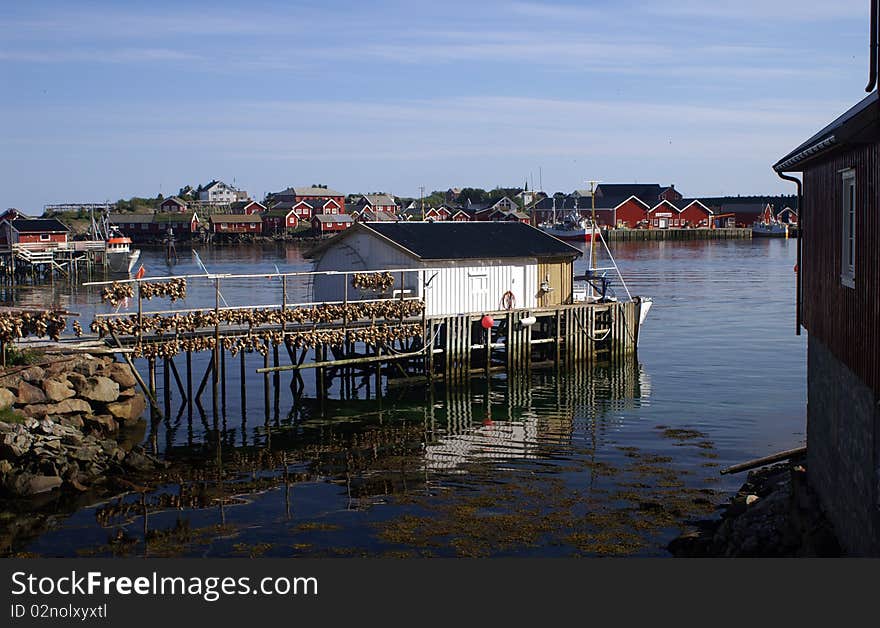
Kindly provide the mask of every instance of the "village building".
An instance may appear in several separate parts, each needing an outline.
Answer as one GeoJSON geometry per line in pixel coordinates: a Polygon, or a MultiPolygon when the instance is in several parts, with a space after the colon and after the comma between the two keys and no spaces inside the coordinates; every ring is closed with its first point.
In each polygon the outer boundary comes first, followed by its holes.
{"type": "Polygon", "coordinates": [[[68,227],[58,220],[53,218],[46,219],[22,218],[11,220],[6,219],[0,222],[0,245],[6,246],[17,245],[38,246],[42,245],[48,247],[68,242],[69,232],[68,227]]]}
{"type": "Polygon", "coordinates": [[[393,196],[386,194],[366,194],[361,196],[357,203],[357,209],[359,213],[369,211],[373,213],[384,212],[389,214],[396,215],[398,210],[396,201],[393,196]]]}
{"type": "Polygon", "coordinates": [[[261,213],[266,211],[266,207],[262,204],[256,201],[249,199],[237,201],[232,203],[229,208],[230,213],[235,214],[245,214],[245,215],[261,213]]]}
{"type": "MultiPolygon", "coordinates": [[[[572,263],[581,255],[581,251],[533,227],[515,222],[440,222],[402,221],[395,223],[361,223],[320,245],[307,254],[316,260],[315,271],[404,269],[418,272],[405,273],[395,282],[395,289],[404,291],[404,295],[426,299],[428,316],[498,311],[507,307],[532,308],[572,303],[572,263]]],[[[349,299],[375,299],[374,291],[346,288],[343,277],[330,275],[317,275],[314,284],[314,298],[319,301],[341,301],[346,294],[349,299]]]]}
{"type": "Polygon", "coordinates": [[[332,214],[316,214],[311,220],[312,229],[316,235],[322,236],[335,233],[346,230],[354,224],[353,217],[346,214],[330,215],[332,214]]]}
{"type": "Polygon", "coordinates": [[[238,201],[247,199],[247,193],[221,181],[217,180],[213,180],[202,188],[198,195],[198,200],[204,202],[211,204],[230,204],[238,201]]]}
{"type": "Polygon", "coordinates": [[[263,221],[261,216],[256,214],[244,215],[222,214],[215,214],[210,217],[211,230],[212,234],[221,236],[226,235],[245,235],[254,236],[262,234],[263,221]]]}
{"type": "Polygon", "coordinates": [[[649,227],[663,229],[681,227],[680,209],[671,202],[667,200],[663,200],[647,211],[647,218],[649,227]]]}
{"type": "Polygon", "coordinates": [[[796,211],[790,207],[785,207],[776,214],[776,221],[780,223],[794,225],[798,224],[798,215],[796,211]]]}
{"type": "MultiPolygon", "coordinates": [[[[798,181],[786,173],[802,173],[801,233],[797,285],[799,323],[807,330],[807,476],[833,526],[838,540],[849,555],[880,555],[880,306],[880,187],[877,180],[880,161],[880,103],[877,90],[878,50],[872,45],[868,96],[777,162],[773,167],[783,178],[798,181]]],[[[873,7],[871,32],[877,34],[880,6],[873,7]]]]}
{"type": "MultiPolygon", "coordinates": [[[[270,202],[274,209],[275,204],[282,202],[287,202],[295,204],[301,201],[327,201],[332,200],[337,208],[341,211],[345,206],[345,195],[335,190],[325,187],[310,186],[306,187],[290,187],[280,192],[269,194],[270,202]]],[[[299,212],[296,213],[301,220],[309,220],[311,216],[306,217],[299,212]]]]}
{"type": "Polygon", "coordinates": [[[159,211],[166,212],[186,212],[188,208],[187,202],[176,196],[172,196],[162,201],[159,207],[159,211]]]}
{"type": "Polygon", "coordinates": [[[164,213],[115,213],[109,214],[108,218],[111,225],[118,227],[121,232],[135,243],[147,243],[160,241],[169,235],[170,228],[175,239],[183,241],[191,239],[197,235],[200,221],[195,212],[178,213],[174,212],[164,213]]]}
{"type": "MultiPolygon", "coordinates": [[[[283,234],[297,229],[300,223],[300,219],[294,208],[285,209],[283,208],[275,208],[262,214],[263,225],[262,233],[268,235],[274,234],[276,235],[283,234]]],[[[304,222],[308,225],[309,219],[305,217],[304,222]]]]}
{"type": "Polygon", "coordinates": [[[714,214],[713,210],[697,199],[683,199],[674,203],[680,209],[680,213],[679,217],[683,226],[699,228],[706,227],[714,227],[713,222],[714,214]]]}

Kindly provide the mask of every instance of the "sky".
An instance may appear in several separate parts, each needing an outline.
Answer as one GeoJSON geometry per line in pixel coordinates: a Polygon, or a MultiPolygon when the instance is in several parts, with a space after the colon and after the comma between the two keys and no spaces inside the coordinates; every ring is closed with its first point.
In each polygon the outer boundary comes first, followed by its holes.
{"type": "Polygon", "coordinates": [[[408,197],[454,187],[528,186],[552,192],[585,188],[587,180],[671,184],[687,196],[793,193],[793,187],[773,174],[770,165],[863,97],[867,74],[869,0],[598,0],[574,2],[476,0],[347,2],[328,0],[317,2],[16,2],[0,0],[0,208],[16,207],[37,215],[47,203],[112,201],[133,196],[173,195],[182,187],[221,179],[257,197],[292,186],[325,184],[345,194],[382,191],[408,197]]]}

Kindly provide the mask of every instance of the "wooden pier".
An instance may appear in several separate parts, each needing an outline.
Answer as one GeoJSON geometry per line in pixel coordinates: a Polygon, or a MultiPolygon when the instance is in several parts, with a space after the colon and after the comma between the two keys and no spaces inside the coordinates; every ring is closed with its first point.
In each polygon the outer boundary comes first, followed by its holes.
{"type": "Polygon", "coordinates": [[[738,239],[752,239],[752,228],[720,228],[712,229],[704,228],[682,229],[655,229],[609,229],[605,232],[604,236],[607,241],[652,241],[675,240],[715,240],[738,239]]]}
{"type": "MultiPolygon", "coordinates": [[[[474,377],[486,377],[501,371],[512,375],[542,366],[568,369],[583,363],[617,363],[633,355],[637,349],[642,302],[638,297],[628,302],[577,303],[428,317],[422,295],[404,296],[406,291],[389,289],[377,299],[321,303],[289,303],[287,297],[290,281],[311,281],[316,274],[342,275],[346,282],[354,275],[385,274],[389,271],[330,272],[259,275],[209,275],[103,282],[106,295],[116,290],[131,295],[138,308],[135,312],[98,314],[91,328],[111,350],[117,351],[134,367],[132,359],[146,362],[146,377],[136,375],[153,408],[154,416],[170,413],[169,395],[180,395],[188,411],[204,411],[201,399],[210,386],[212,414],[225,410],[230,360],[239,359],[240,394],[244,403],[248,376],[263,376],[263,394],[268,418],[274,386],[276,402],[282,375],[297,397],[305,390],[304,372],[313,371],[315,395],[325,399],[335,383],[342,398],[366,384],[378,398],[386,384],[443,382],[451,386],[466,385],[474,377]],[[146,295],[167,295],[185,289],[185,281],[210,281],[215,292],[214,308],[145,310],[146,295]],[[280,291],[280,303],[257,306],[221,306],[223,282],[232,280],[271,281],[280,291]],[[249,367],[246,354],[261,354],[257,368],[249,367]],[[209,360],[193,360],[197,354],[208,354],[209,360]],[[164,401],[159,394],[160,371],[164,401]]],[[[414,271],[393,271],[397,275],[414,271]]]]}

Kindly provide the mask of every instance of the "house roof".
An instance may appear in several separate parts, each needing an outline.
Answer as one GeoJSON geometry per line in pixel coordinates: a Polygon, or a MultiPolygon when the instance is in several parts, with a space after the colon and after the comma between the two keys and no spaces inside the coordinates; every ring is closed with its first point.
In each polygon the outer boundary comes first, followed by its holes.
{"type": "Polygon", "coordinates": [[[264,218],[269,217],[285,217],[289,215],[293,210],[292,208],[284,208],[276,207],[261,214],[264,218]]]}
{"type": "MultiPolygon", "coordinates": [[[[383,223],[360,223],[348,230],[346,234],[360,230],[365,231],[385,240],[421,260],[495,259],[533,257],[560,257],[575,258],[583,254],[580,250],[542,231],[524,223],[516,222],[410,222],[403,221],[383,223]]],[[[311,252],[316,253],[335,242],[331,240],[311,252]]]]}
{"type": "Polygon", "coordinates": [[[178,205],[185,206],[188,204],[183,200],[176,196],[172,196],[162,201],[161,205],[171,202],[178,205]]]}
{"type": "Polygon", "coordinates": [[[299,187],[289,188],[283,192],[288,193],[292,189],[295,195],[300,196],[324,196],[328,197],[333,196],[344,196],[341,193],[329,188],[323,188],[310,186],[308,187],[299,187]]]}
{"type": "Polygon", "coordinates": [[[63,223],[58,220],[53,218],[49,219],[26,219],[21,218],[9,221],[13,228],[20,233],[69,232],[69,229],[63,223]]]}
{"type": "Polygon", "coordinates": [[[880,117],[877,112],[880,108],[880,98],[876,89],[858,103],[800,145],[778,161],[773,167],[777,172],[802,170],[804,165],[818,155],[848,142],[856,137],[865,137],[866,131],[875,137],[880,136],[880,117]]]}
{"type": "Polygon", "coordinates": [[[251,205],[252,204],[256,204],[265,209],[265,206],[258,202],[253,200],[248,199],[248,200],[237,201],[232,203],[230,206],[231,211],[242,210],[251,205]]]}
{"type": "Polygon", "coordinates": [[[180,213],[159,213],[153,214],[154,222],[191,222],[195,218],[198,222],[198,217],[192,212],[184,212],[180,213]]]}
{"type": "Polygon", "coordinates": [[[252,214],[247,215],[235,214],[219,214],[211,216],[210,220],[214,223],[258,223],[262,222],[262,218],[260,215],[252,214]]]}
{"type": "Polygon", "coordinates": [[[382,205],[396,205],[396,201],[392,196],[385,194],[366,194],[361,196],[365,202],[371,206],[382,205]]]}
{"type": "Polygon", "coordinates": [[[752,214],[760,214],[767,207],[767,203],[747,203],[725,204],[720,207],[719,213],[729,213],[752,214]]]}
{"type": "Polygon", "coordinates": [[[154,214],[132,213],[118,213],[114,214],[109,214],[108,218],[111,223],[126,223],[131,224],[152,223],[154,220],[154,214]]]}
{"type": "Polygon", "coordinates": [[[353,218],[349,215],[345,214],[316,214],[312,219],[323,223],[344,222],[353,222],[353,218]]]}

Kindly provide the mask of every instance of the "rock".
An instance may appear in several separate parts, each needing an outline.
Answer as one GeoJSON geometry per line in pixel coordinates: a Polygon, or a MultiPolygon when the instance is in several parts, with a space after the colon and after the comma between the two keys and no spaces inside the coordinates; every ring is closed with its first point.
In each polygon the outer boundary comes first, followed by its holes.
{"type": "Polygon", "coordinates": [[[42,387],[49,400],[53,402],[59,402],[74,396],[76,392],[69,384],[66,378],[62,380],[46,379],[42,381],[42,387]]]}
{"type": "Polygon", "coordinates": [[[137,382],[130,369],[126,364],[113,362],[105,371],[107,376],[108,377],[119,384],[120,388],[133,388],[137,382]]]}
{"type": "Polygon", "coordinates": [[[99,429],[105,433],[115,433],[118,429],[118,424],[112,415],[102,414],[104,415],[88,416],[85,418],[85,422],[91,427],[99,429]]]}
{"type": "Polygon", "coordinates": [[[67,415],[63,415],[59,416],[56,420],[62,425],[72,427],[78,429],[82,428],[84,425],[84,423],[81,415],[77,414],[71,414],[67,415]]]}
{"type": "MultiPolygon", "coordinates": [[[[22,495],[34,495],[50,491],[61,486],[62,482],[61,478],[57,476],[37,475],[31,475],[24,478],[22,495]]],[[[28,476],[29,474],[24,475],[28,476]]]]}
{"type": "Polygon", "coordinates": [[[0,458],[13,460],[21,457],[29,451],[33,443],[33,437],[24,430],[4,433],[0,441],[0,458]]]}
{"type": "Polygon", "coordinates": [[[129,387],[131,388],[126,388],[120,391],[119,398],[120,400],[129,398],[133,397],[138,394],[137,390],[133,387],[129,387]]]}
{"type": "Polygon", "coordinates": [[[756,495],[752,494],[746,496],[745,501],[746,506],[750,506],[761,499],[756,495]]]}
{"type": "Polygon", "coordinates": [[[75,391],[79,392],[82,388],[86,386],[87,382],[87,378],[81,374],[76,372],[68,372],[66,376],[69,383],[73,387],[75,391]]]}
{"type": "Polygon", "coordinates": [[[22,380],[18,387],[18,392],[17,403],[22,405],[37,404],[43,403],[48,399],[42,390],[22,380]]]}
{"type": "Polygon", "coordinates": [[[44,380],[45,376],[45,372],[40,366],[32,366],[20,372],[19,374],[24,381],[35,384],[38,384],[44,380]]]}
{"type": "Polygon", "coordinates": [[[82,413],[88,415],[92,415],[92,409],[89,403],[83,399],[75,398],[69,398],[52,405],[47,405],[47,414],[67,414],[82,413]]]}
{"type": "Polygon", "coordinates": [[[97,456],[101,454],[101,450],[99,446],[88,444],[83,444],[82,446],[77,448],[73,447],[69,449],[69,457],[75,460],[86,462],[93,462],[97,456]]]}
{"type": "Polygon", "coordinates": [[[107,410],[115,418],[123,423],[130,422],[136,422],[142,415],[146,408],[146,402],[143,395],[139,395],[113,403],[107,404],[107,410]]]}
{"type": "Polygon", "coordinates": [[[12,389],[16,389],[21,382],[22,378],[19,372],[18,372],[0,377],[0,386],[5,387],[12,389]]]}
{"type": "Polygon", "coordinates": [[[124,459],[123,462],[124,466],[133,470],[142,472],[152,470],[154,467],[153,461],[143,454],[132,450],[124,459]]]}
{"type": "Polygon", "coordinates": [[[88,354],[86,354],[74,361],[73,371],[80,374],[90,377],[94,376],[97,371],[100,367],[101,363],[88,354]]]}
{"type": "Polygon", "coordinates": [[[89,401],[106,402],[113,402],[117,400],[119,396],[119,384],[108,378],[101,376],[87,378],[85,382],[77,391],[80,396],[89,401]]]}
{"type": "Polygon", "coordinates": [[[4,476],[12,471],[13,467],[11,463],[6,460],[0,460],[0,476],[4,476]]]}
{"type": "Polygon", "coordinates": [[[39,418],[46,417],[48,405],[44,404],[30,404],[32,405],[27,405],[22,408],[23,413],[28,417],[39,418]]]}
{"type": "Polygon", "coordinates": [[[17,395],[8,389],[6,388],[0,388],[0,408],[6,408],[12,406],[17,400],[17,395]]]}

